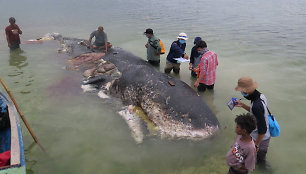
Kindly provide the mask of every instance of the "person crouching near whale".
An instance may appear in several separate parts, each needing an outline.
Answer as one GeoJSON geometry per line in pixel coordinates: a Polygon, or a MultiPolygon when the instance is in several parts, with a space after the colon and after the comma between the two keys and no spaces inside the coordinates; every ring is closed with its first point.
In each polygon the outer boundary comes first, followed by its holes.
{"type": "Polygon", "coordinates": [[[236,123],[236,127],[235,131],[237,135],[236,139],[229,151],[227,152],[226,159],[227,163],[230,167],[228,174],[248,174],[249,171],[253,171],[255,167],[256,159],[256,149],[255,144],[251,136],[250,135],[252,131],[256,128],[256,120],[248,113],[246,114],[238,115],[235,120],[236,123]]]}
{"type": "Polygon", "coordinates": [[[218,65],[218,63],[217,54],[214,52],[207,49],[207,45],[205,41],[202,40],[198,42],[196,46],[197,50],[202,57],[198,68],[200,72],[199,71],[200,74],[195,83],[194,82],[194,87],[196,87],[197,88],[199,92],[203,92],[207,89],[213,89],[214,87],[215,82],[216,78],[216,69],[218,65]]]}
{"type": "Polygon", "coordinates": [[[154,66],[159,66],[160,62],[160,57],[161,47],[159,39],[153,34],[153,30],[149,28],[143,33],[145,34],[148,39],[147,44],[146,42],[145,46],[147,49],[147,59],[150,64],[154,66]]]}
{"type": "Polygon", "coordinates": [[[186,44],[186,40],[188,40],[186,33],[180,33],[178,37],[176,38],[179,40],[172,42],[170,50],[167,56],[167,60],[166,65],[164,70],[167,74],[171,73],[172,68],[174,73],[178,74],[180,70],[180,63],[176,62],[178,61],[173,58],[183,58],[188,59],[189,57],[185,52],[186,44]]]}
{"type": "Polygon", "coordinates": [[[109,48],[113,47],[112,46],[112,44],[108,42],[107,35],[104,31],[104,29],[101,25],[100,27],[99,25],[98,30],[93,31],[90,35],[87,47],[89,48],[92,47],[93,49],[97,49],[102,50],[100,49],[105,49],[105,53],[107,53],[109,48]],[[95,37],[95,40],[93,44],[91,46],[92,38],[95,37]]]}

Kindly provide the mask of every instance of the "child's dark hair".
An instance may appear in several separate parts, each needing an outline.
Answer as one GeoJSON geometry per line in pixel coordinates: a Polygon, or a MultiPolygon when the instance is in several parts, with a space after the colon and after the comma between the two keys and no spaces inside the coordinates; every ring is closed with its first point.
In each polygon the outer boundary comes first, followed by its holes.
{"type": "Polygon", "coordinates": [[[197,42],[196,47],[197,48],[207,48],[207,45],[205,41],[201,40],[197,42]]]}
{"type": "Polygon", "coordinates": [[[254,117],[253,117],[248,113],[243,113],[245,114],[237,115],[237,117],[235,119],[236,124],[240,126],[241,128],[246,130],[249,134],[256,128],[256,121],[254,117]]]}

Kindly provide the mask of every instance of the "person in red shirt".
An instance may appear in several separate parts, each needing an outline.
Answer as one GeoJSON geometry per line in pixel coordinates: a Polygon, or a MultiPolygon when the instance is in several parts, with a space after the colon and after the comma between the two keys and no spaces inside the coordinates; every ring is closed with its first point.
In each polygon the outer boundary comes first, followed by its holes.
{"type": "Polygon", "coordinates": [[[22,32],[17,24],[15,23],[16,21],[14,17],[10,17],[12,18],[9,18],[9,21],[10,25],[6,27],[5,32],[6,32],[6,36],[8,44],[8,47],[12,50],[19,48],[20,48],[20,39],[19,35],[23,33],[22,32]]]}
{"type": "Polygon", "coordinates": [[[214,52],[207,49],[207,45],[205,41],[201,40],[196,44],[196,48],[200,55],[203,55],[200,62],[199,66],[200,74],[198,78],[194,84],[194,88],[195,86],[197,88],[199,92],[203,92],[207,89],[211,89],[211,91],[214,87],[215,82],[216,78],[216,69],[218,65],[217,54],[214,52]]]}

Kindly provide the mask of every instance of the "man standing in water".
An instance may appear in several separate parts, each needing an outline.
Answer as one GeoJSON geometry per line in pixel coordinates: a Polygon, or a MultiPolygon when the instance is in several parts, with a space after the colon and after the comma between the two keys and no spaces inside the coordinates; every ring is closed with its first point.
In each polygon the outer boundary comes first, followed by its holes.
{"type": "Polygon", "coordinates": [[[186,33],[180,33],[178,37],[176,38],[179,40],[172,42],[170,50],[167,56],[167,60],[166,65],[164,70],[167,74],[171,73],[172,68],[174,73],[178,74],[180,70],[180,63],[176,62],[178,61],[173,58],[183,58],[187,59],[190,57],[185,53],[186,43],[187,38],[188,40],[186,33]]]}
{"type": "Polygon", "coordinates": [[[20,48],[20,36],[18,35],[22,34],[22,32],[17,24],[15,23],[16,21],[14,17],[10,17],[12,18],[9,18],[9,21],[10,25],[6,27],[5,32],[6,32],[6,36],[8,44],[8,47],[11,49],[9,50],[14,50],[18,48],[20,48]]]}
{"type": "Polygon", "coordinates": [[[103,27],[99,25],[98,30],[93,31],[90,35],[87,47],[90,48],[91,46],[92,38],[95,37],[95,41],[92,46],[93,49],[105,49],[105,53],[107,53],[109,48],[113,47],[112,46],[112,44],[107,41],[107,35],[104,31],[103,27]]]}
{"type": "Polygon", "coordinates": [[[143,33],[147,36],[148,40],[148,41],[145,46],[147,49],[147,59],[150,64],[154,66],[159,66],[160,62],[160,57],[161,47],[159,39],[153,34],[153,30],[149,28],[150,29],[145,29],[147,30],[143,33]]]}
{"type": "Polygon", "coordinates": [[[191,70],[191,76],[193,77],[197,77],[198,72],[194,71],[198,68],[199,68],[198,66],[200,63],[200,59],[201,61],[202,55],[197,51],[196,44],[203,39],[200,38],[202,37],[195,37],[194,42],[194,47],[192,48],[190,57],[189,70],[191,70]]]}
{"type": "Polygon", "coordinates": [[[253,78],[246,76],[244,77],[239,78],[238,83],[235,89],[236,91],[240,91],[241,93],[246,99],[251,101],[251,105],[249,106],[237,100],[238,105],[234,105],[237,107],[241,107],[250,112],[252,116],[256,117],[257,128],[251,133],[251,137],[252,137],[255,143],[257,154],[257,164],[264,165],[262,166],[267,167],[266,164],[266,156],[270,140],[269,124],[268,119],[268,114],[267,107],[268,105],[266,97],[258,91],[256,89],[259,85],[251,79],[253,78]]]}
{"type": "Polygon", "coordinates": [[[201,57],[199,67],[200,73],[199,71],[200,74],[195,83],[194,82],[194,87],[195,87],[199,90],[197,91],[203,92],[207,89],[213,90],[216,78],[216,69],[218,65],[217,54],[214,52],[207,49],[207,45],[205,41],[202,40],[197,43],[196,48],[199,53],[199,55],[202,55],[202,59],[201,57]]]}

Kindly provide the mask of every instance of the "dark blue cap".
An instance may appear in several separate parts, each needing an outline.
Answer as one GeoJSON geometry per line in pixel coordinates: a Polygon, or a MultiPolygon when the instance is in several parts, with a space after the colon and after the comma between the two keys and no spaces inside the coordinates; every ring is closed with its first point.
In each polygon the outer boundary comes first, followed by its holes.
{"type": "Polygon", "coordinates": [[[198,41],[202,40],[201,37],[195,37],[194,42],[195,45],[198,41]]]}

